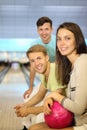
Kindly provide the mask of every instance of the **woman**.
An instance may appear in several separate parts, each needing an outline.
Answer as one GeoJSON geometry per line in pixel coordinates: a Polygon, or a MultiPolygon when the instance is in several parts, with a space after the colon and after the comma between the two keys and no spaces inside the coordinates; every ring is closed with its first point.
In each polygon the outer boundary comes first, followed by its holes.
{"type": "MultiPolygon", "coordinates": [[[[59,130],[87,130],[87,52],[86,45],[84,37],[80,28],[77,24],[69,22],[68,22],[60,25],[57,30],[56,37],[56,73],[58,81],[64,85],[68,85],[67,92],[67,96],[65,97],[57,92],[58,91],[53,92],[45,99],[44,106],[44,110],[45,114],[49,114],[51,111],[48,104],[52,105],[54,100],[58,101],[61,104],[67,109],[74,113],[74,116],[75,124],[73,124],[73,126],[61,129],[56,129],[59,130]]],[[[38,124],[32,127],[31,128],[30,130],[33,128],[33,130],[40,130],[38,129],[45,130],[55,130],[51,128],[50,128],[44,123],[40,124],[38,124]]]]}

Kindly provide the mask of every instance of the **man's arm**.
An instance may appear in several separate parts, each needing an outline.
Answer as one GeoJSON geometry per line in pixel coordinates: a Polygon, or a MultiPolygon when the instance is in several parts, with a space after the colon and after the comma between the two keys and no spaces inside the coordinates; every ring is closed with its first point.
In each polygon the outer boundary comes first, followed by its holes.
{"type": "Polygon", "coordinates": [[[29,114],[37,114],[41,112],[42,112],[43,108],[44,107],[37,107],[37,109],[34,105],[38,104],[41,100],[42,101],[46,94],[47,90],[44,86],[42,83],[37,93],[27,102],[20,106],[20,105],[15,106],[14,109],[15,107],[15,114],[16,112],[17,116],[21,116],[21,117],[25,116],[29,114]],[[36,111],[31,111],[34,110],[36,111]]]}
{"type": "Polygon", "coordinates": [[[29,115],[30,114],[35,114],[36,115],[43,112],[43,105],[41,106],[37,106],[27,107],[22,109],[18,109],[15,113],[17,114],[17,117],[25,117],[29,115]]]}
{"type": "Polygon", "coordinates": [[[40,87],[37,93],[29,100],[27,100],[29,101],[23,104],[27,107],[30,107],[35,105],[42,101],[45,96],[45,95],[47,91],[47,90],[42,83],[41,83],[40,87]]]}
{"type": "Polygon", "coordinates": [[[24,98],[29,97],[33,90],[33,86],[35,75],[36,72],[35,71],[31,66],[30,68],[30,85],[28,90],[27,91],[26,90],[24,94],[24,98]]]}
{"type": "Polygon", "coordinates": [[[36,106],[28,108],[27,111],[28,114],[32,114],[31,113],[36,115],[43,112],[43,105],[41,106],[36,106]]]}

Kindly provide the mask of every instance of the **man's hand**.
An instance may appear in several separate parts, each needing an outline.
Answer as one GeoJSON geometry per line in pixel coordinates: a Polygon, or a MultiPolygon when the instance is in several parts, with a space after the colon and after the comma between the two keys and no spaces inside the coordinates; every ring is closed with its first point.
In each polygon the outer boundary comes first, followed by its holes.
{"type": "Polygon", "coordinates": [[[36,72],[35,71],[33,67],[31,65],[30,70],[30,78],[29,76],[30,81],[30,85],[28,90],[26,91],[25,92],[23,96],[24,96],[24,99],[29,97],[33,90],[33,85],[36,72]]]}
{"type": "Polygon", "coordinates": [[[25,105],[23,104],[19,104],[14,107],[15,110],[19,109],[23,106],[25,105]]]}
{"type": "Polygon", "coordinates": [[[24,96],[24,100],[25,98],[29,98],[29,97],[33,90],[33,87],[31,87],[27,90],[26,90],[23,96],[24,96]]]}
{"type": "Polygon", "coordinates": [[[26,106],[17,106],[13,109],[15,109],[15,114],[16,112],[17,117],[26,117],[28,115],[27,108],[26,106]]]}

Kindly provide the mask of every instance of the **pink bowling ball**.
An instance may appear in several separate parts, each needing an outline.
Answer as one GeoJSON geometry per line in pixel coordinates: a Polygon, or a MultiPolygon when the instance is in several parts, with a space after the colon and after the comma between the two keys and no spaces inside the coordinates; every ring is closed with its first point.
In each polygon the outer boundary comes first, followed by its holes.
{"type": "Polygon", "coordinates": [[[47,125],[51,128],[58,128],[56,129],[60,128],[64,128],[70,126],[72,124],[74,115],[73,114],[73,113],[64,108],[62,105],[55,101],[52,106],[51,108],[52,112],[51,114],[45,115],[44,116],[45,121],[47,125]]]}

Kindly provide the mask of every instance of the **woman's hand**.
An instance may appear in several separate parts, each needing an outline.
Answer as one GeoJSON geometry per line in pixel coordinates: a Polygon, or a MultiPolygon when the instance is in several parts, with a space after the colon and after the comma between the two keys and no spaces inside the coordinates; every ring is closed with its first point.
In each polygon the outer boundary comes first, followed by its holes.
{"type": "Polygon", "coordinates": [[[64,97],[65,99],[65,96],[61,94],[56,90],[57,91],[52,92],[46,97],[50,98],[54,99],[53,100],[58,102],[61,103],[63,99],[64,97]]]}
{"type": "Polygon", "coordinates": [[[44,114],[50,114],[52,112],[51,107],[53,104],[53,99],[49,97],[45,97],[47,98],[44,100],[44,114]]]}

